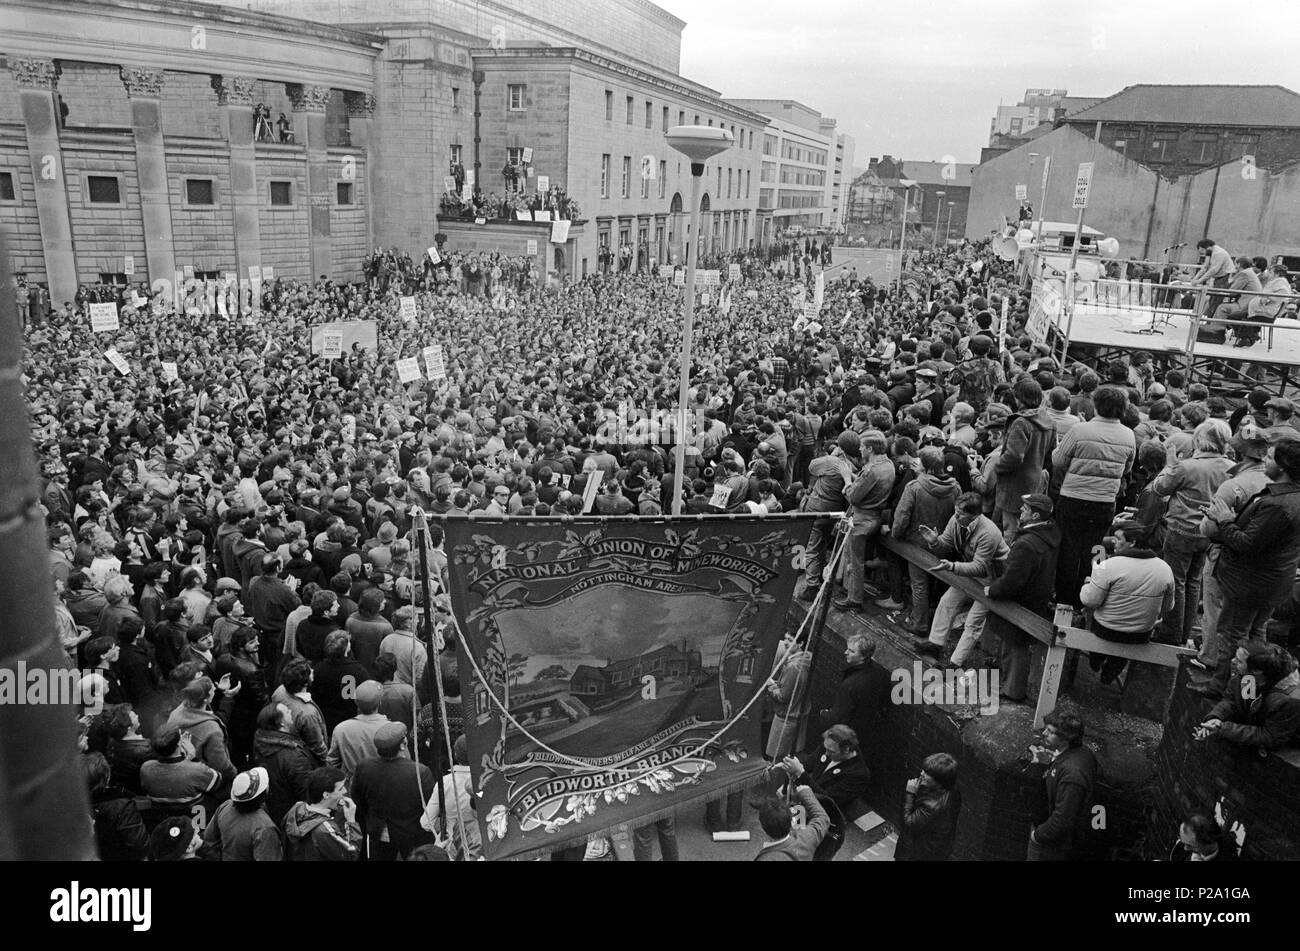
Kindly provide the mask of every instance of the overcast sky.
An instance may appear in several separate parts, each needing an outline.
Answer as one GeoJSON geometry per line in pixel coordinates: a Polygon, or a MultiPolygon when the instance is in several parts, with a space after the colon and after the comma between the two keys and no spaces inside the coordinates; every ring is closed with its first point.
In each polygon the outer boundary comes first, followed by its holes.
{"type": "Polygon", "coordinates": [[[1108,96],[1133,83],[1183,83],[1278,84],[1300,92],[1300,63],[1293,49],[1300,27],[1300,4],[1290,0],[1263,0],[1238,7],[1216,1],[1095,0],[1087,4],[1017,0],[911,0],[895,3],[860,0],[818,0],[804,3],[770,0],[654,0],[688,24],[683,34],[682,75],[718,90],[726,97],[793,98],[839,121],[838,129],[856,138],[855,166],[866,167],[868,157],[887,153],[903,159],[977,161],[998,103],[1018,104],[1026,88],[1065,88],[1073,96],[1108,96]]]}

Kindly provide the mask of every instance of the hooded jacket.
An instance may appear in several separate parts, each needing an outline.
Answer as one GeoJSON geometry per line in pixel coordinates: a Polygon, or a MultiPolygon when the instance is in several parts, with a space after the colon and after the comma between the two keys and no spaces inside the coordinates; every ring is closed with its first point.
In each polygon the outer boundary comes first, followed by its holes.
{"type": "Polygon", "coordinates": [[[919,527],[926,526],[940,532],[952,517],[957,499],[962,492],[958,483],[950,476],[936,476],[929,473],[922,473],[904,488],[895,512],[891,531],[894,537],[903,541],[915,542],[920,538],[919,527]]]}
{"type": "Polygon", "coordinates": [[[1023,495],[1039,491],[1044,467],[1048,461],[1055,442],[1055,425],[1047,410],[1040,408],[1019,412],[1008,424],[1003,447],[995,467],[998,477],[996,489],[996,506],[1005,511],[1018,511],[1023,495]]]}
{"type": "Polygon", "coordinates": [[[356,822],[346,822],[311,809],[305,801],[299,801],[294,804],[285,816],[283,823],[286,856],[289,861],[355,861],[359,854],[359,844],[363,835],[356,822]]]}
{"type": "Polygon", "coordinates": [[[229,757],[229,739],[225,724],[210,710],[198,709],[182,704],[172,711],[166,724],[189,732],[195,749],[195,759],[204,763],[221,775],[223,784],[233,780],[237,772],[229,757]]]}

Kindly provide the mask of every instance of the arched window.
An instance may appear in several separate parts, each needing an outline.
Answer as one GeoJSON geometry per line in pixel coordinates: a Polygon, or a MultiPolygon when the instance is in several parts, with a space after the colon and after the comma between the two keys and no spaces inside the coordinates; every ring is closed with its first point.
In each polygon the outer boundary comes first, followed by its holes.
{"type": "Polygon", "coordinates": [[[670,205],[670,213],[679,213],[683,212],[683,202],[680,192],[673,194],[670,205]]]}
{"type": "Polygon", "coordinates": [[[701,212],[711,212],[711,207],[710,198],[707,192],[705,193],[701,201],[701,212]]]}

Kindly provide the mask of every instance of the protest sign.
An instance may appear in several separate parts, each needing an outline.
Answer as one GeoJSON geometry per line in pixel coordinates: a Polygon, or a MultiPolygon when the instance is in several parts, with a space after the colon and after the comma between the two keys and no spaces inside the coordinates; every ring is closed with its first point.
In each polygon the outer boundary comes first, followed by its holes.
{"type": "Polygon", "coordinates": [[[104,355],[107,360],[114,366],[121,375],[128,375],[130,372],[130,367],[124,358],[115,347],[107,350],[104,355]]]}
{"type": "Polygon", "coordinates": [[[696,285],[699,287],[714,287],[720,285],[720,271],[716,269],[708,270],[701,269],[696,271],[696,285]]]}
{"type": "Polygon", "coordinates": [[[522,161],[524,165],[530,165],[533,160],[533,148],[529,147],[524,147],[522,154],[522,161]]]}
{"type": "Polygon", "coordinates": [[[437,265],[441,263],[441,258],[436,245],[427,248],[426,251],[432,264],[437,265]]]}
{"type": "Polygon", "coordinates": [[[447,193],[455,193],[455,178],[452,176],[444,176],[444,188],[447,193]]]}
{"type": "Polygon", "coordinates": [[[336,328],[330,328],[325,330],[323,337],[322,356],[328,359],[336,359],[342,357],[343,347],[343,334],[341,330],[336,328]]]}
{"type": "Polygon", "coordinates": [[[527,254],[530,256],[535,256],[538,252],[538,242],[534,238],[527,241],[527,254]]]}
{"type": "Polygon", "coordinates": [[[274,278],[274,268],[271,266],[264,266],[262,276],[264,281],[272,281],[274,278]]]}
{"type": "Polygon", "coordinates": [[[420,379],[422,377],[417,358],[411,357],[398,360],[396,365],[400,382],[404,384],[420,379]]]}
{"type": "Polygon", "coordinates": [[[161,364],[163,378],[165,382],[170,383],[174,382],[179,378],[177,365],[175,362],[163,361],[161,364]]]}
{"type": "Polygon", "coordinates": [[[673,281],[674,285],[681,287],[685,285],[685,270],[680,268],[674,270],[673,281]]]}
{"type": "Polygon", "coordinates": [[[443,350],[440,345],[432,345],[424,348],[423,352],[428,379],[436,381],[442,381],[447,379],[443,350]]]}
{"type": "Polygon", "coordinates": [[[90,303],[88,306],[92,332],[118,331],[120,326],[116,303],[90,303]]]}
{"type": "Polygon", "coordinates": [[[534,213],[534,220],[540,222],[551,222],[551,212],[548,210],[540,210],[535,212],[534,213]]]}
{"type": "Polygon", "coordinates": [[[737,263],[733,263],[729,265],[728,279],[733,282],[741,280],[741,266],[737,263]]]}
{"type": "Polygon", "coordinates": [[[126,255],[124,259],[124,273],[128,276],[133,276],[135,273],[135,261],[133,255],[126,255]]]}
{"type": "Polygon", "coordinates": [[[563,244],[567,241],[570,228],[570,221],[566,219],[557,219],[552,223],[552,227],[550,241],[556,244],[563,244]]]}
{"type": "Polygon", "coordinates": [[[537,179],[537,194],[544,194],[549,191],[550,183],[549,176],[539,175],[537,179]]]}
{"type": "Polygon", "coordinates": [[[414,296],[408,296],[400,298],[400,317],[405,321],[417,319],[417,311],[416,300],[414,296]]]}

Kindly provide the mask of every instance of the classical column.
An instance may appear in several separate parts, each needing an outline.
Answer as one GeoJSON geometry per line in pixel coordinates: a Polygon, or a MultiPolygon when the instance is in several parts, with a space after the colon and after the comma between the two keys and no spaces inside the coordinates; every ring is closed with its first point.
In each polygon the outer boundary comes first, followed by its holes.
{"type": "Polygon", "coordinates": [[[211,85],[217,94],[221,112],[221,122],[229,148],[230,194],[235,235],[236,265],[239,279],[248,281],[250,266],[261,266],[260,232],[259,212],[264,198],[259,192],[256,171],[253,107],[254,78],[229,75],[211,75],[211,85]]]}
{"type": "Polygon", "coordinates": [[[52,59],[10,58],[8,65],[19,92],[33,177],[51,307],[56,310],[75,297],[78,283],[63,159],[61,151],[55,94],[57,82],[57,67],[52,59]]]}
{"type": "MultiPolygon", "coordinates": [[[[356,190],[355,200],[364,202],[367,238],[366,243],[367,255],[374,246],[371,189],[371,145],[373,116],[377,101],[373,95],[359,92],[347,92],[344,97],[349,119],[348,123],[350,144],[364,153],[364,173],[357,175],[358,182],[364,183],[364,188],[356,190]]],[[[355,266],[360,268],[360,261],[355,266]]]]}
{"type": "Polygon", "coordinates": [[[148,280],[172,279],[175,269],[174,241],[166,162],[161,124],[161,95],[164,79],[164,71],[123,65],[120,74],[131,104],[133,137],[135,146],[146,254],[148,280]]]}
{"type": "Polygon", "coordinates": [[[332,272],[330,215],[334,197],[331,193],[332,186],[326,144],[326,109],[330,95],[330,88],[325,86],[291,84],[287,87],[294,113],[305,118],[302,123],[295,122],[295,131],[302,129],[307,159],[307,181],[310,206],[310,238],[311,276],[312,280],[332,272]]]}

